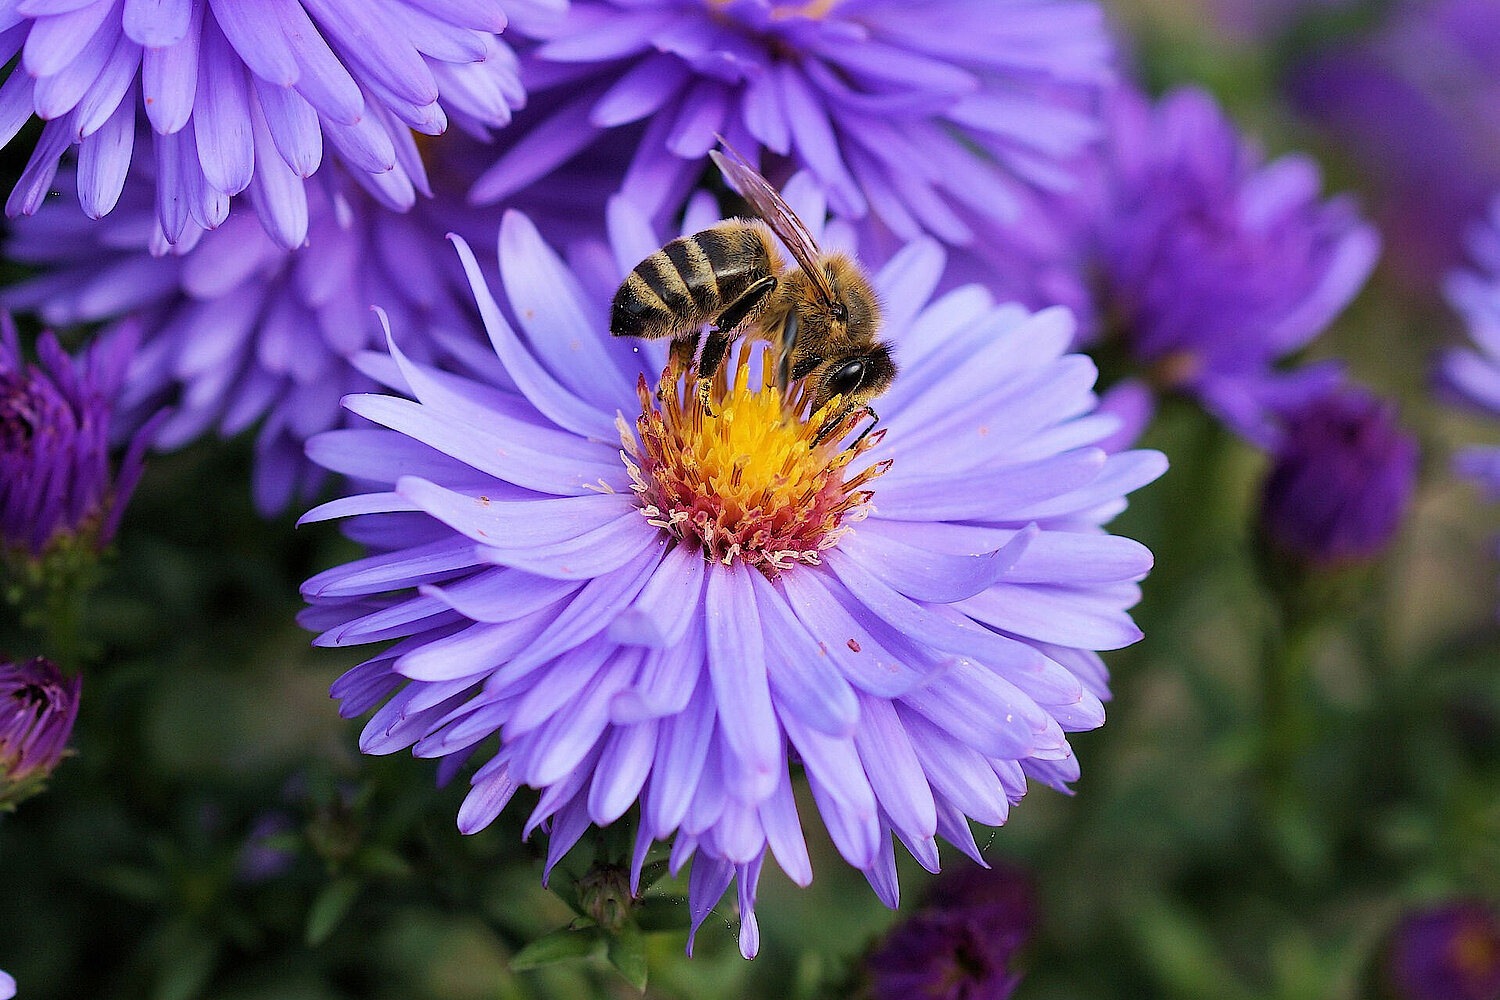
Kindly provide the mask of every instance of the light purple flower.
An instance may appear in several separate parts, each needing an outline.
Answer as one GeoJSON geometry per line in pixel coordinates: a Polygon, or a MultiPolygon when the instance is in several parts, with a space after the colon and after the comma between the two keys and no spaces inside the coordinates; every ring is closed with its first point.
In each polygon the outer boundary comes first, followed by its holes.
{"type": "MultiPolygon", "coordinates": [[[[1439,375],[1443,388],[1461,401],[1491,415],[1500,416],[1500,198],[1495,199],[1486,221],[1471,228],[1469,244],[1474,268],[1453,273],[1447,281],[1448,300],[1466,319],[1473,346],[1448,350],[1440,362],[1439,375]]],[[[1481,485],[1492,498],[1500,500],[1500,446],[1472,446],[1460,452],[1456,463],[1461,473],[1481,485]]]]}
{"type": "MultiPolygon", "coordinates": [[[[1064,310],[1030,314],[971,286],[934,298],[945,255],[932,239],[912,243],[873,274],[902,373],[879,403],[882,431],[851,450],[845,437],[808,447],[819,421],[785,420],[759,347],[740,344],[722,368],[742,381],[715,387],[715,416],[695,415],[695,392],[659,403],[650,390],[665,362],[665,345],[607,336],[609,297],[626,270],[661,244],[642,211],[620,198],[610,206],[612,250],[577,248],[568,267],[522,214],[508,213],[501,229],[499,270],[505,306],[495,302],[468,247],[459,246],[505,377],[488,383],[440,373],[393,350],[395,395],[355,395],[345,405],[382,429],[333,430],[310,441],[310,454],[372,489],[316,508],[304,520],[339,518],[371,554],[308,580],[304,621],[324,647],[394,641],[333,685],[345,716],[376,710],[360,738],[363,751],[439,758],[448,777],[485,746],[457,823],[468,834],[489,825],[523,784],[541,791],[525,831],[548,828],[548,872],[592,824],[611,824],[639,805],[636,874],[656,841],[668,841],[674,871],[692,861],[688,903],[695,928],[737,879],[742,953],[758,951],[754,895],[767,850],[798,885],[813,875],[792,789],[799,770],[835,846],[891,907],[898,898],[893,836],[930,870],[938,869],[938,835],[977,859],[968,820],[1000,825],[1031,778],[1061,788],[1079,773],[1065,733],[1101,725],[1108,677],[1096,650],[1128,645],[1141,635],[1127,614],[1152,559],[1143,546],[1101,530],[1130,492],[1165,470],[1161,454],[1099,450],[1119,421],[1095,414],[1094,364],[1066,352],[1074,330],[1064,310]]],[[[787,197],[807,221],[824,218],[810,184],[792,183],[787,197]]]]}
{"type": "Polygon", "coordinates": [[[1104,334],[1119,336],[1136,362],[1149,370],[1159,386],[1191,394],[1236,432],[1262,445],[1274,440],[1274,416],[1327,390],[1338,377],[1335,367],[1323,365],[1285,373],[1277,367],[1319,335],[1361,289],[1378,255],[1379,239],[1348,197],[1320,199],[1320,171],[1309,157],[1291,154],[1267,163],[1206,93],[1184,87],[1154,103],[1123,89],[1116,97],[1105,154],[1100,201],[1091,233],[1084,227],[1098,281],[1095,309],[1104,334]]]}
{"type": "MultiPolygon", "coordinates": [[[[112,216],[91,222],[73,205],[59,202],[16,224],[7,248],[10,258],[41,267],[42,274],[0,294],[9,308],[36,309],[49,323],[61,325],[100,321],[140,326],[142,338],[129,366],[121,407],[139,416],[170,399],[177,409],[156,439],[159,448],[177,448],[214,428],[224,435],[236,434],[258,422],[256,504],[266,513],[284,510],[294,497],[310,499],[324,475],[303,456],[307,437],[345,422],[340,397],[375,385],[349,361],[357,352],[384,344],[371,305],[379,305],[404,332],[408,352],[457,365],[489,365],[467,283],[443,236],[451,230],[467,235],[482,247],[491,245],[501,213],[464,205],[463,192],[489,154],[489,146],[462,136],[449,136],[429,157],[435,193],[405,214],[394,213],[365,193],[341,168],[327,169],[308,185],[310,220],[307,245],[290,252],[273,241],[240,198],[220,228],[206,233],[191,222],[176,247],[165,247],[156,231],[150,183],[133,179],[112,216]]],[[[531,189],[540,211],[568,196],[568,213],[601,212],[609,184],[573,169],[531,189]]]]}
{"type": "Polygon", "coordinates": [[[40,790],[63,757],[76,719],[80,700],[81,676],[64,677],[53,663],[40,657],[19,664],[0,656],[0,810],[7,809],[40,790]]]}
{"type": "Polygon", "coordinates": [[[0,970],[0,1000],[12,1000],[16,995],[17,988],[14,978],[2,970],[0,970]]]}
{"type": "Polygon", "coordinates": [[[26,363],[15,327],[8,315],[0,315],[0,555],[23,561],[38,560],[60,546],[81,546],[84,551],[101,551],[110,543],[142,470],[143,457],[157,418],[143,420],[117,470],[110,465],[111,433],[126,368],[133,356],[135,329],[127,327],[97,341],[76,360],[68,355],[51,332],[43,333],[36,344],[40,364],[26,363]]]}
{"type": "Polygon", "coordinates": [[[135,161],[153,164],[156,221],[167,243],[176,243],[191,226],[211,229],[227,220],[231,196],[245,191],[271,238],[287,249],[302,244],[310,214],[303,183],[331,151],[373,196],[397,211],[409,208],[428,182],[412,132],[437,136],[452,120],[471,132],[506,124],[523,97],[515,55],[498,36],[509,14],[520,21],[551,16],[558,0],[262,0],[256,4],[235,0],[11,0],[0,13],[0,56],[17,62],[0,90],[0,136],[8,143],[34,114],[46,122],[28,165],[5,207],[9,215],[32,213],[45,201],[63,152],[77,147],[77,191],[85,212],[95,219],[113,210],[135,161]]]}
{"type": "Polygon", "coordinates": [[[819,0],[791,3],[762,0],[574,0],[565,18],[540,33],[544,43],[523,55],[523,77],[529,92],[558,97],[545,109],[528,109],[515,125],[528,133],[476,184],[472,195],[482,203],[501,200],[617,129],[636,144],[621,191],[657,221],[668,219],[703,174],[704,157],[721,135],[777,182],[798,169],[812,174],[838,216],[870,221],[898,246],[927,233],[955,246],[997,237],[1006,243],[1030,190],[1065,188],[1073,182],[1067,162],[1098,134],[1097,90],[1113,76],[1101,7],[1081,0],[819,0]]]}

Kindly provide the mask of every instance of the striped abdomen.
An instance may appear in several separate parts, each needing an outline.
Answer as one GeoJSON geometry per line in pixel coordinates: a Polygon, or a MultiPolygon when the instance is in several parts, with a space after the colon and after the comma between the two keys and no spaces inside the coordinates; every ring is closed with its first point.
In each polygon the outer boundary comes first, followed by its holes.
{"type": "Polygon", "coordinates": [[[675,239],[637,265],[621,285],[612,301],[611,334],[645,338],[676,337],[696,332],[705,324],[713,322],[755,282],[773,273],[776,266],[763,231],[751,223],[730,221],[687,237],[675,239]]]}

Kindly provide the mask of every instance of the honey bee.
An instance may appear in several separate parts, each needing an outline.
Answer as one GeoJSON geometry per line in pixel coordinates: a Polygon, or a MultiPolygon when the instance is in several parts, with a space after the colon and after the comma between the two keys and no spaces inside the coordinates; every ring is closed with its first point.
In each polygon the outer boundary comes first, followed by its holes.
{"type": "Polygon", "coordinates": [[[792,381],[808,379],[814,412],[838,396],[842,403],[825,426],[830,429],[856,408],[879,420],[868,401],[886,391],[897,373],[887,343],[877,340],[881,314],[874,290],[858,264],[846,254],[821,252],[806,227],[771,185],[726,143],[727,156],[716,150],[710,154],[729,182],[744,196],[759,219],[730,219],[690,236],[676,238],[638,264],[619,287],[612,304],[611,333],[616,336],[672,338],[671,359],[663,385],[670,385],[698,354],[698,391],[706,402],[708,385],[731,343],[744,333],[774,342],[778,350],[777,383],[784,392],[792,381]],[[771,234],[784,243],[798,267],[786,269],[771,234]],[[699,337],[705,324],[712,324],[699,354],[699,337]]]}

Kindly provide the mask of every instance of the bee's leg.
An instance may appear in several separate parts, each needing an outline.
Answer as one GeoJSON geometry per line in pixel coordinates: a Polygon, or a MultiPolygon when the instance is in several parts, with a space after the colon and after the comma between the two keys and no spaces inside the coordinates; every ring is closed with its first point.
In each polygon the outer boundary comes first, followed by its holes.
{"type": "Polygon", "coordinates": [[[777,283],[775,275],[767,275],[754,283],[716,318],[714,327],[710,330],[699,360],[698,371],[698,388],[700,399],[707,400],[708,388],[729,346],[737,335],[737,329],[763,307],[777,283]]]}
{"type": "Polygon", "coordinates": [[[869,423],[858,436],[850,447],[856,449],[875,428],[878,424],[880,419],[877,412],[871,407],[867,405],[862,410],[871,418],[869,423]]]}
{"type": "MultiPolygon", "coordinates": [[[[836,428],[840,426],[851,411],[843,410],[825,421],[809,447],[815,447],[819,444],[836,428]]],[[[856,448],[863,441],[879,422],[879,416],[872,407],[866,405],[860,408],[860,413],[869,415],[871,421],[849,447],[856,448]]]]}
{"type": "Polygon", "coordinates": [[[778,363],[776,383],[784,398],[792,379],[792,358],[799,330],[799,321],[796,309],[792,309],[784,326],[778,363]]]}
{"type": "Polygon", "coordinates": [[[729,346],[735,338],[732,331],[727,333],[716,327],[710,330],[704,343],[698,367],[697,390],[700,401],[708,408],[709,391],[714,376],[729,346]]]}
{"type": "Polygon", "coordinates": [[[698,344],[697,334],[690,333],[672,340],[670,347],[667,368],[657,388],[657,398],[666,399],[675,391],[675,386],[681,374],[691,368],[698,344]]]}

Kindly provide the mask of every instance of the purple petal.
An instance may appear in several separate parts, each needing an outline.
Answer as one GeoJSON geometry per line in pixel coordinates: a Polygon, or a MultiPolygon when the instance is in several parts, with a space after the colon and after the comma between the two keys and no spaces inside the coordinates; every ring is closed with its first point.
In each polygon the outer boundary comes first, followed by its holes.
{"type": "Polygon", "coordinates": [[[780,755],[779,729],[770,696],[760,618],[756,609],[755,594],[743,562],[726,567],[714,566],[709,573],[705,595],[706,631],[708,642],[708,671],[719,708],[719,719],[726,742],[746,764],[757,784],[749,792],[755,802],[765,799],[774,791],[780,755]]]}
{"type": "Polygon", "coordinates": [[[143,47],[159,49],[176,45],[187,37],[193,21],[193,0],[124,0],[122,22],[126,35],[143,47]]]}
{"type": "Polygon", "coordinates": [[[780,586],[787,604],[802,623],[824,656],[855,687],[868,693],[888,698],[900,696],[923,682],[927,676],[886,649],[828,588],[818,574],[807,572],[794,572],[782,575],[780,586]]]}
{"type": "Polygon", "coordinates": [[[197,90],[202,21],[207,4],[193,3],[191,13],[191,23],[183,41],[166,48],[146,48],[142,61],[142,93],[147,115],[155,130],[161,134],[177,133],[186,125],[192,112],[197,90]]]}

